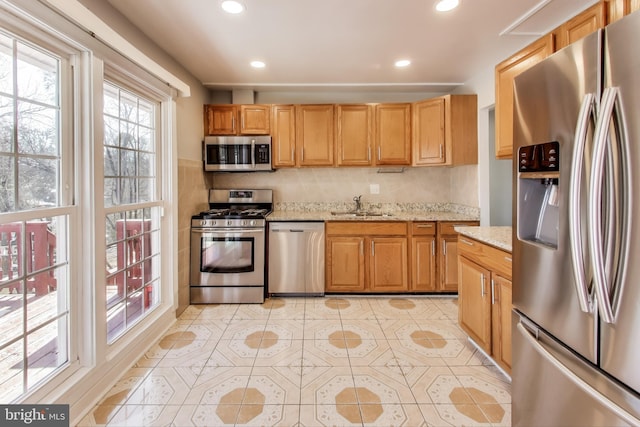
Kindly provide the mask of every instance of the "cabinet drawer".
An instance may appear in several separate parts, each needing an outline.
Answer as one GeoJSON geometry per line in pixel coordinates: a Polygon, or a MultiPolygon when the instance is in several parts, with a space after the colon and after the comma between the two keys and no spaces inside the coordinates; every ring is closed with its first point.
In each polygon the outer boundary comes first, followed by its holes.
{"type": "Polygon", "coordinates": [[[457,221],[455,222],[438,222],[438,233],[442,235],[449,235],[453,234],[454,235],[458,234],[453,227],[462,226],[475,226],[480,224],[476,221],[457,221]]]}
{"type": "Polygon", "coordinates": [[[436,235],[436,222],[413,222],[411,226],[413,236],[414,235],[436,235]]]}
{"type": "Polygon", "coordinates": [[[458,254],[466,257],[478,263],[510,280],[512,277],[512,258],[511,253],[501,250],[469,238],[469,237],[458,235],[458,254]]]}
{"type": "Polygon", "coordinates": [[[392,235],[406,236],[408,227],[406,222],[375,222],[355,221],[335,222],[331,221],[326,223],[326,235],[361,235],[374,236],[378,235],[383,236],[394,236],[392,235]]]}

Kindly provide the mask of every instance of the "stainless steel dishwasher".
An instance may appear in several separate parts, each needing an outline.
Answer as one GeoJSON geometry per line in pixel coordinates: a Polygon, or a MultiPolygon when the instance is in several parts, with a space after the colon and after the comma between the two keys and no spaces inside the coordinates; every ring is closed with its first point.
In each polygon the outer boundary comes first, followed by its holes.
{"type": "Polygon", "coordinates": [[[324,222],[269,222],[268,249],[268,291],[270,295],[309,296],[323,296],[325,285],[325,247],[324,222]]]}

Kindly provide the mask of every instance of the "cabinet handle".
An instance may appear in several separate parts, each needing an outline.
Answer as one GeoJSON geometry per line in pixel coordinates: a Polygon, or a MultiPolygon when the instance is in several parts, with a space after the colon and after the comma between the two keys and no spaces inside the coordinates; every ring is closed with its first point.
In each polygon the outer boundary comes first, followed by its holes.
{"type": "Polygon", "coordinates": [[[244,114],[243,116],[242,114],[241,119],[241,129],[243,129],[244,131],[245,125],[244,114]]]}
{"type": "Polygon", "coordinates": [[[470,246],[474,246],[474,243],[468,241],[464,239],[460,238],[459,241],[470,246]]]}
{"type": "Polygon", "coordinates": [[[233,131],[237,130],[235,128],[235,116],[232,116],[232,129],[233,131]]]}
{"type": "Polygon", "coordinates": [[[491,302],[493,306],[495,303],[495,282],[493,278],[491,281],[491,302]]]}
{"type": "Polygon", "coordinates": [[[378,160],[381,160],[381,148],[382,147],[378,146],[378,160]]]}
{"type": "Polygon", "coordinates": [[[374,256],[375,256],[375,245],[374,241],[371,241],[371,255],[374,256]]]}
{"type": "Polygon", "coordinates": [[[485,298],[484,297],[485,295],[485,278],[484,274],[481,274],[481,297],[485,298]]]}
{"type": "Polygon", "coordinates": [[[363,256],[364,256],[364,253],[363,242],[361,239],[360,244],[360,255],[363,256]]]}
{"type": "Polygon", "coordinates": [[[447,255],[446,246],[446,241],[443,241],[442,244],[442,252],[445,257],[447,255]]]}
{"type": "Polygon", "coordinates": [[[432,240],[432,246],[431,244],[432,250],[432,256],[435,256],[435,240],[432,240]]]}
{"type": "Polygon", "coordinates": [[[291,158],[295,165],[295,150],[293,147],[291,150],[291,158]]]}
{"type": "Polygon", "coordinates": [[[367,161],[370,162],[371,160],[371,147],[369,146],[367,150],[367,161]]]}
{"type": "Polygon", "coordinates": [[[439,146],[439,158],[443,158],[443,146],[441,143],[439,146]]]}
{"type": "Polygon", "coordinates": [[[417,228],[433,228],[433,224],[417,224],[417,228]]]}
{"type": "Polygon", "coordinates": [[[304,161],[304,147],[302,147],[301,150],[301,160],[304,161]]]}
{"type": "Polygon", "coordinates": [[[507,256],[504,257],[506,261],[510,263],[512,262],[512,258],[507,256]]]}

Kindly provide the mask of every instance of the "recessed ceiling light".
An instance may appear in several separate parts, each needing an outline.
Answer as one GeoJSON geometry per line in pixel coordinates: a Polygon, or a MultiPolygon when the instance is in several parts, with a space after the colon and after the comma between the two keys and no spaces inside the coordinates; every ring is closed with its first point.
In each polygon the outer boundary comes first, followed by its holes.
{"type": "Polygon", "coordinates": [[[395,66],[400,68],[409,66],[411,63],[411,61],[406,59],[402,59],[404,60],[399,60],[395,62],[395,66]]]}
{"type": "Polygon", "coordinates": [[[222,2],[221,6],[223,10],[227,12],[227,13],[236,14],[243,12],[245,8],[243,4],[237,1],[231,0],[227,0],[222,2]]]}
{"type": "Polygon", "coordinates": [[[440,0],[436,5],[436,10],[443,12],[449,11],[455,8],[459,5],[459,0],[440,0]]]}
{"type": "Polygon", "coordinates": [[[249,64],[253,67],[256,68],[265,68],[266,64],[264,62],[260,61],[253,61],[249,64]]]}

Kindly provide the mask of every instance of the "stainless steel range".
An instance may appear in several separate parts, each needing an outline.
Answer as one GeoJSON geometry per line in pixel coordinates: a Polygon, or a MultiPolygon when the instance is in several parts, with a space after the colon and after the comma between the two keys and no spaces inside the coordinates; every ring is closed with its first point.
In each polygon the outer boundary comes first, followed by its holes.
{"type": "Polygon", "coordinates": [[[209,210],[193,216],[191,226],[190,302],[194,304],[211,303],[263,303],[265,296],[265,254],[266,216],[272,211],[272,190],[237,190],[233,189],[213,190],[209,191],[209,210]]]}

